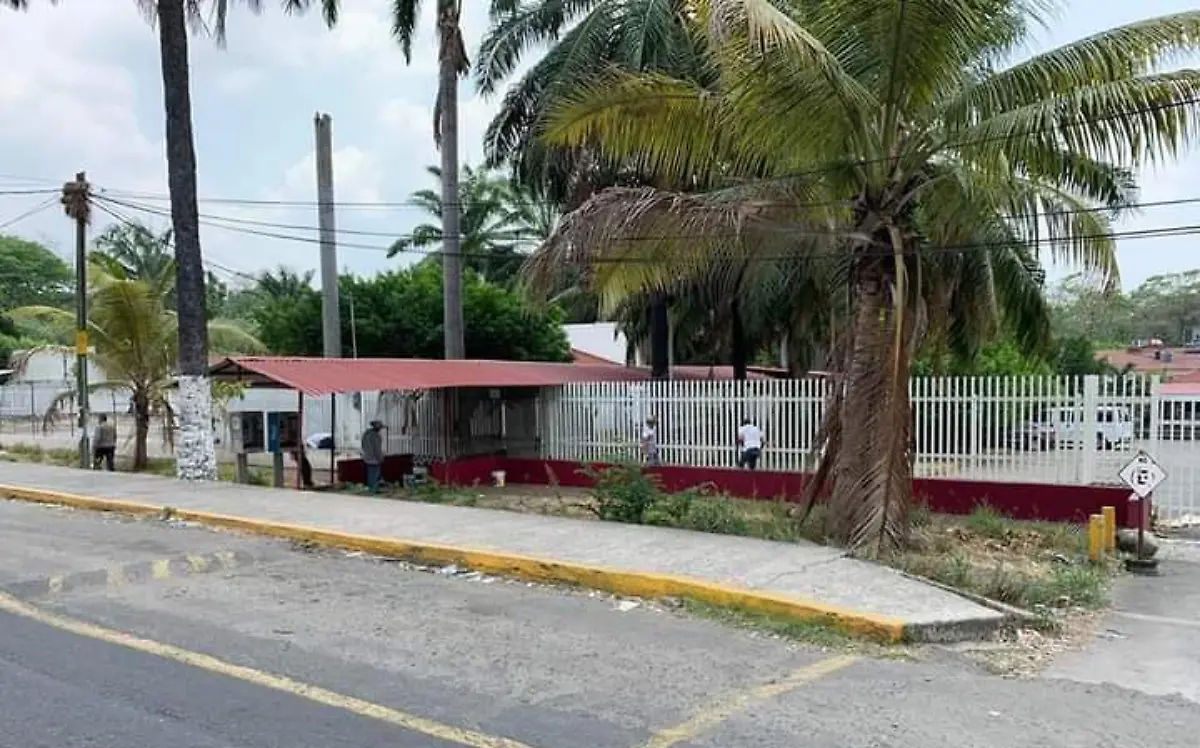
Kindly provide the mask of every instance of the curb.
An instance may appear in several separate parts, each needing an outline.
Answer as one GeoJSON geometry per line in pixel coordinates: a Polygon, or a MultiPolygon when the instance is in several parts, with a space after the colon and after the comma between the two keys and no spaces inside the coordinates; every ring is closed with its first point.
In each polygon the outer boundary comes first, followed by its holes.
{"type": "Polygon", "coordinates": [[[345,533],[309,527],[116,499],[106,499],[0,484],[0,496],[32,503],[60,505],[81,509],[143,517],[170,518],[226,529],[356,551],[428,565],[455,565],[486,573],[546,583],[568,584],[634,597],[651,598],[685,598],[728,609],[808,621],[823,622],[846,633],[890,643],[928,640],[938,626],[913,625],[897,618],[858,611],[807,600],[742,589],[685,577],[629,571],[532,557],[496,551],[443,545],[416,541],[345,533]]]}

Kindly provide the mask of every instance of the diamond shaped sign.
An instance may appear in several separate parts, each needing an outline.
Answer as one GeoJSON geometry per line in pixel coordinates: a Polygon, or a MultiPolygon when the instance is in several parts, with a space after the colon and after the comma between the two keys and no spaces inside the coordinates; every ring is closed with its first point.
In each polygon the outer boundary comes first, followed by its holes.
{"type": "Polygon", "coordinates": [[[1119,471],[1119,476],[1126,485],[1140,498],[1144,498],[1149,495],[1166,479],[1167,475],[1161,466],[1149,455],[1143,451],[1139,451],[1137,455],[1119,471]]]}

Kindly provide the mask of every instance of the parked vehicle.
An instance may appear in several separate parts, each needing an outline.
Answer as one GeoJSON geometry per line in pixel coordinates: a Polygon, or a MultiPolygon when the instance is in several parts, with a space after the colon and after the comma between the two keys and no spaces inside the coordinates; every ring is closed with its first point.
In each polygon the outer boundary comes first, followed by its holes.
{"type": "Polygon", "coordinates": [[[1051,410],[1051,424],[1058,444],[1075,446],[1082,443],[1085,438],[1093,439],[1097,449],[1129,449],[1134,438],[1134,425],[1128,409],[1120,406],[1099,406],[1096,411],[1094,435],[1084,434],[1083,413],[1081,409],[1068,407],[1051,410]]]}
{"type": "Polygon", "coordinates": [[[1030,421],[1013,428],[1009,431],[1009,447],[1014,450],[1033,451],[1045,451],[1053,449],[1058,445],[1055,430],[1050,423],[1035,421],[1030,421]]]}

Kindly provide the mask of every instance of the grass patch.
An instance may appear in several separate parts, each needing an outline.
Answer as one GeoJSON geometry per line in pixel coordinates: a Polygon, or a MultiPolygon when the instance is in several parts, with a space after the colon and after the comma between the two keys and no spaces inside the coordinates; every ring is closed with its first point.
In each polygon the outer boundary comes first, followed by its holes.
{"type": "Polygon", "coordinates": [[[1115,562],[1093,564],[1085,561],[1086,535],[1081,527],[1060,523],[1018,521],[1007,518],[989,506],[981,505],[971,514],[962,518],[935,515],[924,527],[914,527],[909,550],[888,561],[897,568],[961,590],[1039,613],[1055,614],[1067,610],[1100,608],[1107,604],[1110,583],[1117,570],[1115,562]]]}
{"type": "Polygon", "coordinates": [[[734,627],[763,632],[801,643],[831,648],[844,648],[854,644],[861,644],[863,640],[847,635],[828,622],[816,620],[807,621],[739,611],[690,600],[683,600],[682,610],[691,615],[734,627]]]}

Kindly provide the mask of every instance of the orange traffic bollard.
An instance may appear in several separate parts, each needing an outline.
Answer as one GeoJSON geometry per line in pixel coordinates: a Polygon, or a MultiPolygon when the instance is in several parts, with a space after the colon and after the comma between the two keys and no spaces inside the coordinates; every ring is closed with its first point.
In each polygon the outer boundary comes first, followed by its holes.
{"type": "Polygon", "coordinates": [[[1104,522],[1104,530],[1105,550],[1110,553],[1115,552],[1116,546],[1116,526],[1115,507],[1111,506],[1105,506],[1101,509],[1104,522]]]}
{"type": "Polygon", "coordinates": [[[1102,514],[1094,514],[1089,517],[1088,534],[1088,559],[1094,562],[1099,562],[1102,558],[1105,544],[1104,531],[1104,518],[1102,514]]]}

